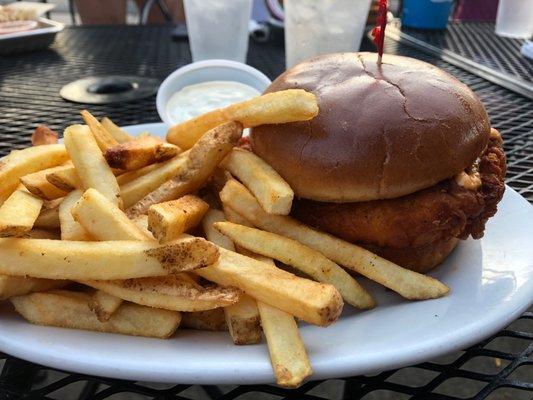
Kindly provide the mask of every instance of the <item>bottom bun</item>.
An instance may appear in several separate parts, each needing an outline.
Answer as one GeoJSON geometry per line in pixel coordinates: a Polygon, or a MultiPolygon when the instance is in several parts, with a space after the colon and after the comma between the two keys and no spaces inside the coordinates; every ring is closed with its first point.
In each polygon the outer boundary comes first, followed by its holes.
{"type": "Polygon", "coordinates": [[[422,273],[426,273],[444,261],[449,254],[453,251],[459,242],[458,238],[451,239],[430,244],[419,247],[407,247],[403,248],[383,247],[366,244],[359,244],[363,247],[405,268],[422,273]]]}

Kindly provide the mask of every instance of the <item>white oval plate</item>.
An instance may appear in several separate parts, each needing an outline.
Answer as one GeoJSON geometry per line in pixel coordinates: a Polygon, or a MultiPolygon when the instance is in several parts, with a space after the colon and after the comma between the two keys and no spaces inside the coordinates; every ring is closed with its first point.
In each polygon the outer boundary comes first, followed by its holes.
{"type": "MultiPolygon", "coordinates": [[[[361,280],[376,298],[380,306],[371,311],[357,312],[348,305],[340,320],[329,328],[322,328],[301,324],[301,332],[315,372],[312,379],[360,375],[410,365],[472,345],[498,331],[518,317],[533,302],[533,207],[512,189],[508,188],[496,216],[488,223],[485,236],[482,240],[463,241],[444,264],[430,274],[451,286],[452,294],[442,299],[419,302],[409,302],[369,281],[361,280]]],[[[228,334],[180,330],[169,340],[150,339],[30,325],[13,312],[6,310],[0,313],[0,349],[16,357],[59,369],[109,377],[147,381],[198,384],[253,384],[274,382],[266,345],[234,346],[228,334]]],[[[166,129],[163,124],[146,124],[128,128],[132,134],[147,130],[164,137],[166,129]]]]}

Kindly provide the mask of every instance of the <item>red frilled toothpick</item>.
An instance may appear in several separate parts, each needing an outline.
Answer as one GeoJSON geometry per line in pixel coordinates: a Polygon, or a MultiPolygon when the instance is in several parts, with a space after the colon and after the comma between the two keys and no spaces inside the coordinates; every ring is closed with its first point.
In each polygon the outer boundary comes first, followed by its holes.
{"type": "Polygon", "coordinates": [[[385,31],[387,20],[387,13],[388,9],[387,0],[379,0],[379,6],[377,18],[377,25],[373,28],[372,32],[373,40],[376,45],[378,49],[378,65],[380,67],[383,53],[385,31]]]}

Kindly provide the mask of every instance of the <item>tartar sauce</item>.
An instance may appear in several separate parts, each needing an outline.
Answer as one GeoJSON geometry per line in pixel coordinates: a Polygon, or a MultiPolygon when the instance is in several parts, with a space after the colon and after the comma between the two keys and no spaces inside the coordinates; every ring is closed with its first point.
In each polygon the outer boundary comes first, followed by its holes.
{"type": "Polygon", "coordinates": [[[243,101],[260,95],[259,91],[248,85],[233,81],[211,81],[202,83],[186,86],[171,96],[167,104],[167,115],[171,118],[173,123],[179,123],[217,108],[221,108],[234,103],[243,101]]]}

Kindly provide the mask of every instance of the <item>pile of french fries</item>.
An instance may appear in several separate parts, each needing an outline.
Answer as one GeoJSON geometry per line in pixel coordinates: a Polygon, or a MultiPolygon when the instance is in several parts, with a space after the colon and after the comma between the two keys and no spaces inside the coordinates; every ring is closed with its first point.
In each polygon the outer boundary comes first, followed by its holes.
{"type": "Polygon", "coordinates": [[[288,90],[259,97],[202,115],[170,129],[167,143],[148,134],[132,137],[106,117],[99,121],[87,111],[81,112],[85,125],[71,125],[64,130],[64,144],[58,143],[57,134],[40,126],[32,138],[33,147],[15,151],[0,160],[0,300],[9,299],[18,313],[34,324],[161,338],[169,338],[179,327],[206,330],[227,330],[236,345],[258,344],[265,336],[277,384],[294,388],[313,372],[296,320],[325,328],[340,317],[344,302],[361,310],[375,307],[375,301],[354,276],[360,274],[413,301],[445,296],[450,289],[435,279],[404,269],[366,250],[297,222],[289,216],[294,195],[290,186],[268,164],[254,154],[236,146],[244,128],[265,124],[309,120],[319,113],[315,96],[302,90],[288,90]]]}

